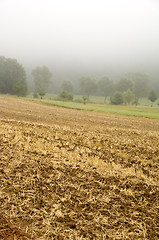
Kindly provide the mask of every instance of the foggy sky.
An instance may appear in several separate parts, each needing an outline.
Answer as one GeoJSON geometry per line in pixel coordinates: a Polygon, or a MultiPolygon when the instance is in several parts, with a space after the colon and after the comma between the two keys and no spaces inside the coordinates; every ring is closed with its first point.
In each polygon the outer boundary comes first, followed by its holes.
{"type": "Polygon", "coordinates": [[[159,0],[76,0],[0,0],[0,56],[15,58],[24,65],[29,65],[34,67],[38,65],[47,65],[52,67],[53,72],[62,69],[69,73],[78,69],[90,73],[97,72],[97,74],[106,74],[112,71],[128,71],[132,70],[156,73],[159,67],[159,0]]]}

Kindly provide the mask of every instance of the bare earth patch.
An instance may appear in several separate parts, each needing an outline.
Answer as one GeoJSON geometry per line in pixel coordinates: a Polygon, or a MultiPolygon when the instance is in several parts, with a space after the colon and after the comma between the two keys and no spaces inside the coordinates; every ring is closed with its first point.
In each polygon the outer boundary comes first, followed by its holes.
{"type": "Polygon", "coordinates": [[[158,221],[158,181],[159,139],[159,121],[150,119],[130,117],[58,108],[7,97],[0,97],[0,104],[0,221],[0,239],[6,240],[25,239],[78,239],[112,239],[116,240],[133,239],[157,240],[159,236],[157,225],[158,221]]]}

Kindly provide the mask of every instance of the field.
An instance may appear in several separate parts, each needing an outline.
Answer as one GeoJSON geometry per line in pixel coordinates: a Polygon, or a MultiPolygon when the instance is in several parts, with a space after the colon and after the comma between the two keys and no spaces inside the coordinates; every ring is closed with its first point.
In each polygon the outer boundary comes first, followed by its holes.
{"type": "MultiPolygon", "coordinates": [[[[138,106],[145,107],[151,107],[151,106],[159,108],[159,98],[153,103],[147,98],[139,98],[138,106]]],[[[103,105],[104,103],[104,98],[106,97],[102,96],[95,96],[91,95],[89,99],[89,102],[93,104],[98,104],[103,105]]],[[[59,99],[58,94],[48,93],[46,93],[46,94],[43,98],[46,100],[50,99],[51,100],[55,101],[59,99]]],[[[73,94],[73,100],[75,103],[82,102],[83,104],[83,95],[81,95],[73,94]]],[[[33,98],[33,94],[31,91],[27,96],[27,98],[33,98]]],[[[107,97],[106,100],[105,104],[110,104],[110,97],[107,97]]]]}
{"type": "MultiPolygon", "coordinates": [[[[158,107],[159,101],[159,97],[152,105],[152,102],[147,98],[140,98],[139,101],[139,106],[144,106],[151,107],[153,105],[154,107],[158,107]]],[[[104,96],[90,96],[90,102],[92,103],[103,104],[104,102],[104,96]]],[[[49,99],[56,100],[58,96],[58,94],[53,94],[45,93],[47,94],[43,97],[46,99],[49,99]]],[[[78,95],[74,94],[74,98],[73,98],[75,102],[82,101],[83,97],[82,95],[78,95]]],[[[106,102],[108,104],[110,103],[110,99],[111,98],[107,97],[106,102]]],[[[28,97],[32,97],[33,95],[31,92],[28,96],[28,97]]]]}
{"type": "Polygon", "coordinates": [[[133,106],[115,105],[104,104],[94,103],[88,103],[84,105],[83,103],[74,102],[64,101],[59,101],[51,99],[43,99],[27,98],[27,100],[38,102],[40,102],[47,105],[56,106],[73,109],[91,111],[102,112],[115,114],[129,116],[135,116],[149,118],[159,119],[159,107],[154,107],[136,106],[138,107],[133,106]]]}
{"type": "Polygon", "coordinates": [[[127,239],[138,240],[159,240],[159,234],[157,226],[158,220],[158,182],[159,140],[159,120],[145,118],[126,116],[90,111],[81,111],[54,106],[50,106],[37,102],[28,101],[16,98],[1,96],[0,101],[0,219],[0,240],[11,240],[36,239],[43,240],[54,239],[95,240],[123,240],[127,239]]]}

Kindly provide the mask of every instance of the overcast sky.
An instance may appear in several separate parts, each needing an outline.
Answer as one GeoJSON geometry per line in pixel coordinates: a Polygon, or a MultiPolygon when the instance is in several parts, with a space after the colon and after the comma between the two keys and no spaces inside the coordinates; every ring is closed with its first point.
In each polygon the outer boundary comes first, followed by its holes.
{"type": "Polygon", "coordinates": [[[128,65],[130,70],[146,70],[149,63],[152,68],[156,69],[159,62],[159,0],[0,0],[0,55],[7,57],[15,58],[23,64],[28,63],[33,63],[33,65],[43,64],[47,65],[50,61],[55,68],[59,65],[64,66],[81,66],[86,69],[91,67],[99,69],[114,68],[120,68],[126,69],[128,65]]]}

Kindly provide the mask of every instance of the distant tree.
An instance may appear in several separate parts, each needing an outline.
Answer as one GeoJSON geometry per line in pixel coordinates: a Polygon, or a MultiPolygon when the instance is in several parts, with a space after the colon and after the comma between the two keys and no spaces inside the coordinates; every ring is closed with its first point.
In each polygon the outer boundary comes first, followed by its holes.
{"type": "Polygon", "coordinates": [[[42,88],[45,92],[48,90],[48,86],[49,86],[52,75],[52,74],[46,66],[41,66],[43,67],[37,67],[34,69],[33,69],[31,74],[32,74],[34,81],[35,91],[37,92],[41,91],[42,88]]]}
{"type": "Polygon", "coordinates": [[[14,93],[18,96],[25,96],[26,92],[26,85],[23,83],[19,81],[15,83],[14,86],[14,93]]]}
{"type": "Polygon", "coordinates": [[[129,104],[134,102],[135,98],[135,96],[133,92],[129,89],[127,91],[123,93],[123,101],[125,104],[129,104]]]}
{"type": "Polygon", "coordinates": [[[94,93],[95,93],[95,92],[97,88],[97,86],[95,80],[90,78],[91,77],[82,77],[79,81],[80,92],[86,96],[88,100],[90,96],[90,95],[94,93]]]}
{"type": "Polygon", "coordinates": [[[139,98],[135,96],[135,98],[133,102],[133,104],[137,106],[139,103],[139,98]]]}
{"type": "Polygon", "coordinates": [[[131,80],[126,77],[122,77],[117,83],[116,86],[116,90],[122,92],[126,92],[129,88],[132,92],[133,87],[133,83],[132,80],[131,80]]]}
{"type": "Polygon", "coordinates": [[[149,86],[149,79],[148,75],[138,72],[134,73],[130,72],[125,75],[127,78],[133,82],[133,91],[134,93],[138,98],[143,97],[147,97],[150,87],[149,86]]]}
{"type": "Polygon", "coordinates": [[[41,88],[43,89],[39,89],[38,92],[39,96],[40,94],[41,100],[43,97],[43,95],[44,97],[46,93],[45,89],[41,88]]]}
{"type": "Polygon", "coordinates": [[[26,74],[26,73],[22,65],[18,63],[16,59],[7,58],[3,57],[0,57],[0,92],[3,93],[16,94],[20,96],[24,96],[25,95],[27,91],[26,74]]]}
{"type": "Polygon", "coordinates": [[[73,83],[69,80],[64,80],[62,83],[61,88],[62,86],[62,90],[67,92],[72,93],[73,91],[73,83]]]}
{"type": "Polygon", "coordinates": [[[87,100],[87,98],[88,97],[84,96],[81,98],[83,99],[83,103],[86,104],[87,100]]]}
{"type": "Polygon", "coordinates": [[[112,95],[114,89],[113,82],[113,81],[108,78],[110,77],[106,77],[106,76],[102,78],[98,81],[98,86],[100,90],[104,95],[105,96],[104,101],[105,102],[107,97],[112,95]]]}
{"type": "Polygon", "coordinates": [[[117,92],[114,94],[115,95],[111,97],[110,100],[112,104],[117,105],[123,104],[123,96],[121,92],[117,92]]]}
{"type": "Polygon", "coordinates": [[[158,97],[156,92],[153,90],[152,89],[149,93],[148,99],[152,102],[152,103],[156,101],[158,97]]]}
{"type": "Polygon", "coordinates": [[[62,91],[59,95],[60,98],[64,100],[71,100],[69,101],[73,100],[73,95],[70,93],[66,91],[62,91]]]}

